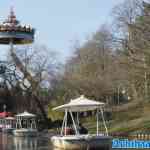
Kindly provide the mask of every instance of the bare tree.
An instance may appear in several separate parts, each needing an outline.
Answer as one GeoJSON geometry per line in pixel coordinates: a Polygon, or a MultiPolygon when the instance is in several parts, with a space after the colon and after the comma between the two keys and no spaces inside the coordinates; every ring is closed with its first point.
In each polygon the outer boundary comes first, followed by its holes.
{"type": "Polygon", "coordinates": [[[11,49],[10,53],[11,55],[12,60],[16,65],[19,71],[23,74],[22,79],[19,85],[20,85],[20,88],[27,92],[31,95],[31,101],[34,100],[41,111],[42,115],[46,122],[48,122],[47,115],[45,111],[44,106],[39,96],[39,92],[41,88],[41,86],[46,85],[47,85],[46,82],[49,83],[50,78],[52,78],[56,72],[58,68],[57,65],[58,65],[56,61],[56,54],[49,51],[48,50],[46,47],[41,47],[37,46],[34,48],[24,47],[20,49],[14,50],[16,49],[11,49]],[[45,84],[41,84],[44,82],[45,82],[45,84]]]}
{"type": "Polygon", "coordinates": [[[148,68],[149,68],[148,58],[149,60],[149,50],[148,50],[150,45],[149,36],[149,23],[150,25],[149,18],[148,20],[149,16],[150,9],[148,9],[149,4],[141,1],[136,0],[132,1],[128,0],[129,1],[125,1],[126,3],[121,4],[120,9],[117,10],[117,25],[120,24],[123,28],[120,30],[126,34],[120,38],[120,36],[117,37],[116,40],[122,43],[122,51],[123,53],[121,61],[120,61],[128,71],[129,80],[132,86],[132,90],[133,90],[136,96],[134,99],[138,99],[140,96],[143,100],[143,98],[148,99],[148,92],[149,86],[148,88],[149,82],[148,84],[149,80],[148,78],[149,74],[148,68]]]}

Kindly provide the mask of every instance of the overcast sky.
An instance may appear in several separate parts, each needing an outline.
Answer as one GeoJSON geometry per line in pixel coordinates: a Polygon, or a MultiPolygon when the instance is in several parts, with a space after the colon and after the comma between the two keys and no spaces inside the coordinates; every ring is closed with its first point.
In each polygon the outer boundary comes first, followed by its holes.
{"type": "MultiPolygon", "coordinates": [[[[0,21],[1,21],[8,16],[10,8],[13,4],[18,19],[24,24],[30,24],[36,28],[36,37],[35,42],[46,45],[50,48],[55,50],[59,52],[64,56],[69,55],[71,50],[71,46],[72,46],[75,40],[84,41],[84,39],[93,32],[94,32],[99,28],[101,24],[111,21],[111,11],[113,7],[124,0],[0,0],[0,21]]],[[[0,49],[4,49],[1,45],[0,49]]]]}

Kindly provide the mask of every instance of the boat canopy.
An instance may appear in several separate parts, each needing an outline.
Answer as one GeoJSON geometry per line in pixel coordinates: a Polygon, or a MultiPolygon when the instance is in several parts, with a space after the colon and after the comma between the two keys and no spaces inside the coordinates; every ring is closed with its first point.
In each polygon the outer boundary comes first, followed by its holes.
{"type": "Polygon", "coordinates": [[[3,111],[5,112],[0,112],[0,118],[9,117],[7,116],[12,116],[12,113],[10,112],[3,111]]]}
{"type": "Polygon", "coordinates": [[[24,111],[24,112],[16,115],[16,117],[20,117],[29,118],[36,117],[36,115],[28,112],[26,111],[24,111]]]}
{"type": "Polygon", "coordinates": [[[88,99],[83,95],[79,96],[81,97],[72,100],[68,103],[57,107],[53,108],[53,110],[57,110],[62,111],[68,110],[74,112],[78,112],[89,111],[101,108],[103,106],[104,106],[105,103],[92,100],[88,99]]]}
{"type": "Polygon", "coordinates": [[[4,119],[9,120],[15,120],[15,118],[13,117],[7,117],[4,119]]]}

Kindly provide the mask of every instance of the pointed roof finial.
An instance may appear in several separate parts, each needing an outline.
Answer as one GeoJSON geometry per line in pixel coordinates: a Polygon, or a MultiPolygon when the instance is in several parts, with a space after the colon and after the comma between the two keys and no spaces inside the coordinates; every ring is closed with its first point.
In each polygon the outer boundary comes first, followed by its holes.
{"type": "Polygon", "coordinates": [[[12,5],[10,8],[10,16],[15,16],[14,9],[14,7],[12,5]]]}
{"type": "Polygon", "coordinates": [[[4,23],[11,25],[9,26],[14,26],[19,24],[19,22],[16,18],[15,12],[14,11],[14,7],[12,5],[10,8],[10,13],[8,17],[8,18],[4,23]]]}
{"type": "Polygon", "coordinates": [[[14,11],[14,7],[12,5],[10,8],[10,17],[9,15],[10,22],[12,22],[17,19],[16,18],[14,11]]]}

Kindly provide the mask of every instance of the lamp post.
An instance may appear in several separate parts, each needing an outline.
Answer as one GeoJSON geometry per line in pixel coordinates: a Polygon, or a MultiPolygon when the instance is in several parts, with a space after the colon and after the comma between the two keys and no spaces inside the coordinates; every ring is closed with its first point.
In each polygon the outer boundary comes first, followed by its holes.
{"type": "MultiPolygon", "coordinates": [[[[120,95],[121,85],[119,85],[117,90],[117,94],[118,106],[120,103],[120,95]]],[[[126,90],[123,88],[121,92],[123,95],[126,93],[126,90]]]]}
{"type": "Polygon", "coordinates": [[[3,111],[6,112],[6,107],[7,107],[5,103],[3,106],[3,111]]]}
{"type": "Polygon", "coordinates": [[[129,96],[127,98],[129,102],[131,99],[131,97],[129,96]]]}
{"type": "Polygon", "coordinates": [[[119,93],[120,89],[120,87],[119,85],[117,91],[118,89],[117,93],[119,94],[117,94],[118,104],[119,105],[120,92],[119,93]]]}
{"type": "Polygon", "coordinates": [[[127,93],[126,92],[124,88],[121,92],[123,94],[127,93]]]}

